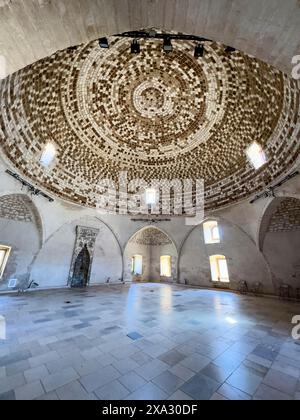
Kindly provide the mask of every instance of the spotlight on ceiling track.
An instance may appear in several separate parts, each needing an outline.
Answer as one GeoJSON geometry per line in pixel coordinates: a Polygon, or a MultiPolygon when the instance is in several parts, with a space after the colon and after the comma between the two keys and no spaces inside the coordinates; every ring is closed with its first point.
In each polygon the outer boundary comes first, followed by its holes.
{"type": "Polygon", "coordinates": [[[157,33],[155,30],[150,30],[149,33],[149,37],[151,38],[155,38],[157,33]]]}
{"type": "Polygon", "coordinates": [[[105,37],[99,39],[99,44],[101,48],[108,49],[109,47],[109,43],[107,38],[105,37]]]}
{"type": "Polygon", "coordinates": [[[168,53],[173,51],[173,47],[172,45],[171,38],[168,37],[164,39],[163,46],[164,51],[168,53]]]}
{"type": "Polygon", "coordinates": [[[139,54],[140,52],[140,45],[137,39],[135,39],[132,41],[131,48],[131,53],[134,54],[139,54]]]}
{"type": "Polygon", "coordinates": [[[225,52],[229,54],[230,54],[236,51],[237,50],[233,47],[228,46],[225,48],[225,52]]]}
{"type": "Polygon", "coordinates": [[[205,54],[205,49],[203,44],[197,44],[195,48],[194,57],[197,58],[202,58],[205,54]]]}

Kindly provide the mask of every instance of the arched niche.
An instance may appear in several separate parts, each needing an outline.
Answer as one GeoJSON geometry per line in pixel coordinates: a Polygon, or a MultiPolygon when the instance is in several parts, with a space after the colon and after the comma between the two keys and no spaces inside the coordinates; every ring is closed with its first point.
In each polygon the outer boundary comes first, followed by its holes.
{"type": "Polygon", "coordinates": [[[262,254],[257,248],[255,243],[250,236],[237,226],[225,219],[212,217],[206,220],[200,225],[196,226],[188,235],[181,248],[179,262],[179,283],[203,287],[213,287],[217,285],[212,280],[210,262],[210,256],[219,255],[225,256],[228,266],[230,283],[225,285],[217,284],[221,286],[234,290],[238,290],[240,282],[246,281],[250,290],[254,288],[257,283],[261,283],[261,290],[267,294],[272,294],[274,291],[272,280],[269,268],[262,254]],[[212,220],[217,220],[220,234],[220,243],[206,244],[204,236],[203,223],[212,220]]]}
{"type": "Polygon", "coordinates": [[[168,234],[161,229],[155,226],[148,226],[136,232],[129,240],[124,251],[124,279],[126,282],[137,280],[145,282],[177,282],[178,270],[178,252],[175,244],[168,234]],[[160,265],[160,258],[163,256],[171,256],[171,277],[167,277],[161,276],[160,265]],[[136,255],[141,255],[143,259],[143,268],[141,276],[134,276],[132,272],[132,258],[136,255]]]}
{"type": "Polygon", "coordinates": [[[25,194],[5,194],[0,197],[0,244],[12,248],[0,283],[0,290],[7,290],[11,284],[10,280],[13,280],[14,288],[26,288],[29,283],[31,269],[37,255],[42,246],[43,230],[41,217],[35,205],[29,196],[25,194]]]}
{"type": "Polygon", "coordinates": [[[70,268],[74,257],[78,226],[96,230],[97,235],[93,249],[93,255],[88,280],[88,285],[94,285],[106,283],[117,283],[121,281],[123,269],[122,252],[118,241],[114,233],[109,226],[96,217],[91,217],[87,216],[80,219],[73,220],[68,223],[63,224],[59,229],[50,236],[44,244],[36,260],[31,273],[31,279],[37,281],[41,287],[49,288],[64,287],[69,285],[70,268]]]}
{"type": "Polygon", "coordinates": [[[280,197],[273,200],[269,205],[265,212],[261,223],[259,239],[262,251],[271,269],[273,276],[274,285],[277,292],[280,286],[284,284],[290,286],[296,294],[295,289],[300,288],[300,255],[299,251],[300,247],[300,200],[294,197],[280,197]]]}

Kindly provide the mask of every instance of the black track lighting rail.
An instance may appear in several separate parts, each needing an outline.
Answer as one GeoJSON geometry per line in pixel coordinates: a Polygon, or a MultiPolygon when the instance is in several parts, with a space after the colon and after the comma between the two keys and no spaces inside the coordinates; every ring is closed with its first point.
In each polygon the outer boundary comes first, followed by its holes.
{"type": "Polygon", "coordinates": [[[6,173],[18,181],[22,184],[22,187],[26,187],[31,194],[32,195],[37,196],[41,196],[48,200],[50,202],[54,202],[54,199],[49,196],[37,188],[32,185],[22,178],[16,173],[13,172],[9,170],[6,170],[6,173]]]}
{"type": "Polygon", "coordinates": [[[288,175],[279,182],[267,188],[266,191],[260,194],[255,196],[255,198],[250,201],[250,204],[252,204],[259,200],[264,198],[268,198],[272,197],[275,198],[276,196],[276,189],[280,187],[286,183],[290,180],[294,178],[300,174],[300,172],[297,170],[288,175]]]}
{"type": "Polygon", "coordinates": [[[206,42],[214,42],[213,40],[206,38],[194,35],[177,34],[165,33],[159,33],[155,31],[148,31],[150,32],[142,31],[128,31],[130,32],[126,32],[119,34],[114,35],[117,37],[125,38],[140,39],[147,39],[170,40],[183,40],[187,41],[206,42]]]}

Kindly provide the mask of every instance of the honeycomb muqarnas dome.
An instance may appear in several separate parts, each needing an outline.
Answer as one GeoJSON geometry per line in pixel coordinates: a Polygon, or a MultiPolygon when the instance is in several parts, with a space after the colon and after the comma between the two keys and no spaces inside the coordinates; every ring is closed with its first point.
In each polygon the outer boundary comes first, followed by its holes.
{"type": "Polygon", "coordinates": [[[206,209],[215,209],[241,200],[256,192],[291,168],[299,155],[299,90],[297,82],[271,66],[237,51],[226,55],[223,45],[216,43],[207,44],[205,57],[194,59],[194,43],[187,41],[173,41],[173,52],[165,54],[159,41],[141,40],[141,54],[130,53],[130,39],[111,38],[109,50],[100,49],[97,41],[61,51],[10,76],[1,82],[0,89],[1,110],[0,121],[0,143],[3,151],[19,172],[43,188],[65,199],[92,207],[96,205],[99,178],[111,178],[117,182],[120,171],[128,171],[128,181],[141,177],[150,184],[152,179],[205,179],[206,209]],[[269,161],[261,170],[255,171],[246,159],[245,150],[254,141],[259,142],[264,148],[269,161]],[[56,164],[49,170],[42,167],[39,162],[42,151],[48,142],[54,142],[57,149],[56,164]]]}

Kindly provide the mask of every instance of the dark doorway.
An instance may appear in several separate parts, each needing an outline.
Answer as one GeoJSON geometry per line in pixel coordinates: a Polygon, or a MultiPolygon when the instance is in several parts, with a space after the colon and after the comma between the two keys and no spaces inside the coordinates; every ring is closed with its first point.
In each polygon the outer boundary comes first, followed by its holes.
{"type": "Polygon", "coordinates": [[[74,268],[74,272],[71,284],[72,287],[82,288],[87,286],[89,278],[90,262],[90,255],[88,249],[86,244],[80,252],[75,262],[74,268]]]}

